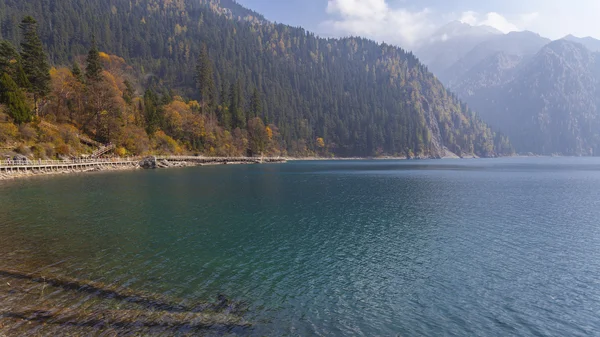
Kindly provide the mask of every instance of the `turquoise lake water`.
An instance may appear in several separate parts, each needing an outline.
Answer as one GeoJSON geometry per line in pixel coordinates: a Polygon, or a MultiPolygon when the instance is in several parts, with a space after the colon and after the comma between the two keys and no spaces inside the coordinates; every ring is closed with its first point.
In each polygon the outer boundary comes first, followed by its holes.
{"type": "Polygon", "coordinates": [[[422,161],[332,161],[243,166],[223,166],[46,177],[0,182],[0,245],[17,245],[41,266],[63,261],[60,268],[65,275],[127,286],[185,299],[213,300],[219,293],[248,304],[247,318],[256,324],[244,335],[350,336],[600,336],[600,158],[511,158],[501,159],[422,161]]]}

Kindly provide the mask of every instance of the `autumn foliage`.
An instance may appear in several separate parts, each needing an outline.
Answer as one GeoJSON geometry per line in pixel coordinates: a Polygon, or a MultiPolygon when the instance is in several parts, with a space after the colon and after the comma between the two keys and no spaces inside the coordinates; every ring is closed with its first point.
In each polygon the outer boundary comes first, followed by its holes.
{"type": "MultiPolygon", "coordinates": [[[[100,144],[112,143],[116,145],[114,155],[123,156],[154,154],[170,155],[191,154],[202,154],[214,156],[281,155],[277,141],[277,128],[273,125],[265,126],[262,120],[256,117],[247,122],[248,128],[228,129],[222,126],[216,113],[202,112],[203,103],[149,90],[142,91],[142,85],[136,81],[137,76],[122,58],[102,52],[97,52],[102,65],[102,70],[96,79],[84,78],[78,70],[84,68],[84,59],[80,57],[72,67],[54,67],[49,71],[51,87],[49,94],[40,105],[39,115],[29,123],[26,116],[19,120],[7,113],[15,107],[6,104],[0,105],[0,146],[10,148],[29,156],[43,158],[70,157],[89,154],[97,147],[93,143],[100,144]],[[89,139],[93,144],[80,139],[89,139]]],[[[33,101],[29,96],[18,109],[33,111],[33,101]]],[[[20,89],[12,82],[13,91],[20,89]]],[[[228,106],[218,106],[222,111],[228,106]]]]}

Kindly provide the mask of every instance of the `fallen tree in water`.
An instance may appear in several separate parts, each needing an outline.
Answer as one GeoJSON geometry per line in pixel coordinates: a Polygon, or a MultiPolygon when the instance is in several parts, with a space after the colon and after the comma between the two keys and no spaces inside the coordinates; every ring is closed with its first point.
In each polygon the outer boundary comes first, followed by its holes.
{"type": "Polygon", "coordinates": [[[169,300],[163,296],[155,294],[136,291],[130,289],[98,282],[77,279],[61,276],[56,276],[48,277],[41,274],[33,273],[26,273],[10,270],[0,269],[0,276],[40,283],[62,289],[88,293],[98,297],[117,300],[140,305],[149,309],[171,312],[196,312],[226,310],[233,313],[238,313],[242,311],[240,303],[234,302],[219,294],[217,303],[201,303],[194,305],[186,305],[174,302],[169,300]]]}
{"type": "Polygon", "coordinates": [[[108,327],[117,328],[138,328],[142,327],[151,328],[162,327],[175,328],[206,329],[210,328],[216,329],[246,328],[252,326],[240,317],[221,313],[176,313],[160,311],[125,310],[81,311],[68,309],[64,310],[35,308],[23,311],[0,312],[0,317],[10,318],[47,324],[54,324],[67,326],[90,327],[104,328],[108,327]]]}
{"type": "Polygon", "coordinates": [[[218,330],[245,329],[252,325],[242,317],[244,311],[240,302],[233,301],[220,294],[215,303],[201,302],[187,304],[162,295],[134,290],[109,284],[54,275],[48,276],[38,273],[26,273],[12,270],[0,269],[0,277],[5,278],[8,288],[7,295],[13,297],[20,290],[28,296],[0,310],[0,327],[3,320],[14,320],[45,325],[53,325],[64,327],[100,329],[109,328],[137,331],[141,329],[197,329],[214,329],[218,330]],[[56,302],[51,297],[45,298],[37,296],[37,292],[23,287],[32,283],[40,286],[42,296],[46,287],[51,287],[66,291],[64,294],[73,293],[73,298],[77,304],[72,306],[56,302]],[[89,302],[92,306],[81,306],[80,294],[85,296],[84,302],[89,302]],[[123,308],[113,301],[130,304],[123,308]],[[93,296],[101,301],[91,300],[93,296]]]}

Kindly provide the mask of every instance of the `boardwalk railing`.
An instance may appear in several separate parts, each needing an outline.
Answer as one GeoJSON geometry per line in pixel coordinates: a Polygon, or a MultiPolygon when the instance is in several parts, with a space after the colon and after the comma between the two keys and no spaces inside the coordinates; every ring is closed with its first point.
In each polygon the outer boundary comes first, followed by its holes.
{"type": "Polygon", "coordinates": [[[100,164],[123,163],[137,163],[140,159],[136,157],[129,157],[127,158],[111,158],[83,159],[61,160],[14,160],[10,159],[4,160],[0,160],[0,167],[4,167],[9,166],[13,167],[18,166],[60,166],[64,165],[87,164],[100,164]]]}
{"type": "Polygon", "coordinates": [[[91,156],[93,158],[97,158],[111,151],[117,147],[113,144],[109,144],[105,146],[103,146],[94,152],[91,156]]]}

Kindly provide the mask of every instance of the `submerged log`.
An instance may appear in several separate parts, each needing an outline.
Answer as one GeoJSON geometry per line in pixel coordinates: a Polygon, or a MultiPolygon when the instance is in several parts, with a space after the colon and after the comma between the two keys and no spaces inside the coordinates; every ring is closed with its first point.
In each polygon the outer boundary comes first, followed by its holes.
{"type": "Polygon", "coordinates": [[[176,313],[160,311],[114,310],[107,310],[94,312],[84,311],[35,308],[24,311],[18,311],[0,312],[0,317],[16,319],[47,324],[84,327],[111,327],[122,328],[157,327],[176,328],[211,329],[222,328],[226,329],[251,327],[251,324],[240,317],[221,313],[176,313]]]}
{"type": "Polygon", "coordinates": [[[177,303],[162,296],[157,294],[135,291],[130,289],[98,282],[77,279],[55,275],[50,277],[35,273],[26,273],[10,270],[0,269],[0,277],[6,277],[14,279],[30,281],[63,289],[91,294],[95,296],[107,299],[119,300],[129,303],[140,305],[147,309],[151,309],[160,311],[180,313],[197,313],[205,311],[217,311],[226,310],[233,313],[242,313],[241,304],[230,300],[223,295],[219,295],[217,303],[203,303],[192,305],[188,305],[177,303]]]}

